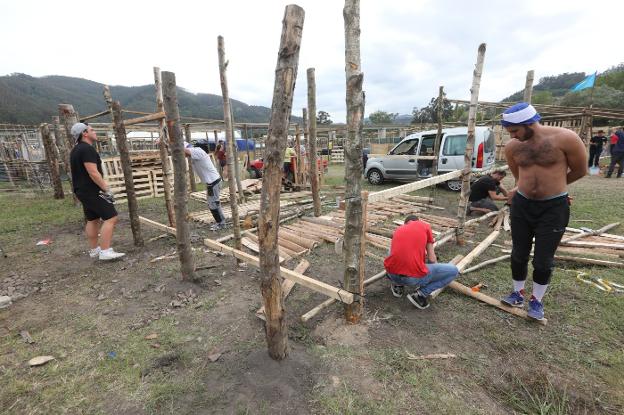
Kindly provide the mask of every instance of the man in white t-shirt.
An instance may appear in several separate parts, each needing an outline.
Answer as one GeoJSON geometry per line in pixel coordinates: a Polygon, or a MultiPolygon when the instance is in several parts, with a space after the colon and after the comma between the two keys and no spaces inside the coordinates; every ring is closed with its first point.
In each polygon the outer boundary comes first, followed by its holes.
{"type": "Polygon", "coordinates": [[[215,231],[226,228],[226,221],[220,203],[220,185],[222,180],[209,155],[204,150],[189,143],[187,143],[184,150],[186,155],[190,157],[194,171],[199,177],[203,183],[206,183],[207,189],[207,201],[208,207],[212,214],[216,224],[211,225],[211,230],[215,231]]]}

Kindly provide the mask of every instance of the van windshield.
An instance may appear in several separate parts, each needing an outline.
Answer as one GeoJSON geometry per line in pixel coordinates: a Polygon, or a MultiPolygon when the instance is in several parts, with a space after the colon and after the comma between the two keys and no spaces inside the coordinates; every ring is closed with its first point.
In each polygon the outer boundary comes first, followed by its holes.
{"type": "Polygon", "coordinates": [[[467,138],[467,134],[461,134],[459,135],[453,135],[447,136],[444,145],[442,153],[446,156],[453,156],[464,155],[466,146],[467,138]]]}

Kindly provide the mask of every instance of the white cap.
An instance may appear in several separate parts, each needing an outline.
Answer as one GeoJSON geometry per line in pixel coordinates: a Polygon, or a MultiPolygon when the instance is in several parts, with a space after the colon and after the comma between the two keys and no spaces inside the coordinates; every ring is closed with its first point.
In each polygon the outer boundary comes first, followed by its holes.
{"type": "Polygon", "coordinates": [[[77,143],[79,139],[81,134],[88,128],[88,125],[84,123],[80,122],[76,123],[72,126],[70,131],[73,138],[77,143]]]}

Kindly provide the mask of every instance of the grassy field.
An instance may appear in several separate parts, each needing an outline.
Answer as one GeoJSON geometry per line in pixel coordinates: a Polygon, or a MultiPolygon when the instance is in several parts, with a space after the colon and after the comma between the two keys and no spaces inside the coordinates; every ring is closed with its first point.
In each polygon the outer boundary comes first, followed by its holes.
{"type": "MultiPolygon", "coordinates": [[[[548,326],[536,325],[453,292],[443,292],[428,310],[417,310],[405,300],[393,298],[384,281],[370,287],[366,299],[366,314],[360,326],[344,326],[338,305],[304,325],[297,317],[324,300],[323,296],[297,286],[286,302],[291,351],[287,361],[276,363],[267,357],[262,323],[253,314],[260,304],[258,272],[203,250],[200,238],[211,234],[193,224],[195,262],[206,267],[199,283],[181,282],[177,259],[150,262],[153,258],[173,252],[176,242],[170,238],[155,239],[142,248],[133,247],[124,205],[119,206],[122,218],[114,244],[129,255],[123,262],[101,264],[85,258],[80,208],[68,200],[54,201],[49,193],[0,192],[0,245],[9,257],[0,259],[0,294],[12,291],[28,294],[0,313],[0,413],[14,414],[85,413],[109,413],[364,414],[412,413],[435,414],[624,414],[624,296],[606,293],[577,280],[579,271],[624,284],[623,269],[557,264],[545,303],[548,326]],[[411,360],[410,356],[452,352],[457,358],[441,360],[411,360]],[[42,367],[30,368],[26,362],[37,355],[52,355],[56,359],[42,367]],[[51,237],[51,246],[35,247],[36,241],[51,237]],[[27,331],[36,343],[29,345],[19,333],[27,331]]],[[[624,180],[587,177],[570,187],[573,198],[571,226],[597,228],[622,219],[624,210],[624,180]]],[[[486,293],[496,298],[509,292],[511,283],[508,264],[503,262],[460,277],[465,285],[487,283],[486,293]]],[[[341,276],[342,262],[328,243],[308,254],[311,267],[306,274],[336,285],[341,276]]],[[[446,216],[455,215],[458,194],[438,188],[421,190],[416,194],[433,195],[446,216]]],[[[449,244],[438,252],[442,261],[467,252],[492,230],[484,225],[464,248],[449,244]]],[[[162,199],[146,199],[139,202],[141,214],[163,222],[166,218],[162,199]]],[[[343,184],[342,167],[333,165],[325,179],[326,191],[343,184]]],[[[381,270],[380,262],[367,258],[367,276],[381,270]]],[[[476,262],[501,255],[497,248],[491,248],[476,262]]],[[[146,240],[159,235],[158,231],[143,229],[146,240]]],[[[502,234],[496,242],[504,246],[510,234],[502,234]]],[[[389,183],[381,187],[363,186],[372,192],[397,183],[389,183]]],[[[381,257],[386,253],[371,246],[370,251],[381,257]]],[[[192,211],[205,207],[193,201],[192,211]]],[[[622,227],[611,231],[622,235],[622,227]]]]}

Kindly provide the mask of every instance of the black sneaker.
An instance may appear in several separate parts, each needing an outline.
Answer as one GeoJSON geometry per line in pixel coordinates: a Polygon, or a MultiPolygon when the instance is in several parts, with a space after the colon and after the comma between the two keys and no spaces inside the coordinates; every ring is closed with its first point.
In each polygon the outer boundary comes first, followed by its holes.
{"type": "Polygon", "coordinates": [[[425,309],[429,307],[430,305],[429,301],[427,296],[423,295],[420,290],[416,290],[415,292],[407,295],[407,299],[416,307],[420,309],[425,309]]]}
{"type": "Polygon", "coordinates": [[[393,283],[392,282],[390,286],[392,294],[392,295],[397,298],[399,298],[403,296],[405,292],[404,286],[400,285],[397,285],[393,283]]]}

